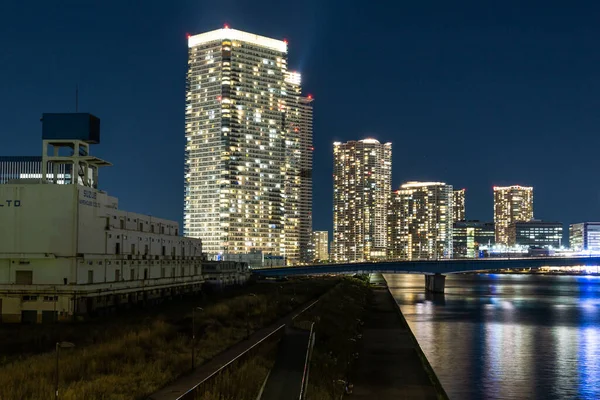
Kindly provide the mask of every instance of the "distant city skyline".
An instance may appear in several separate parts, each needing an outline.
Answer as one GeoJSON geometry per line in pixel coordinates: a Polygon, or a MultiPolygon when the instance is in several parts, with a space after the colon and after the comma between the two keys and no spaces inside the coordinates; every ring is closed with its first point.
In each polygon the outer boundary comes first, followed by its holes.
{"type": "Polygon", "coordinates": [[[142,8],[112,0],[63,8],[36,0],[27,3],[5,2],[0,5],[0,29],[7,39],[3,53],[0,86],[7,95],[0,98],[0,130],[6,139],[2,155],[37,155],[41,113],[75,111],[75,86],[79,84],[79,110],[92,112],[102,118],[104,136],[97,155],[113,161],[115,166],[103,173],[103,186],[109,193],[118,193],[123,207],[183,222],[182,203],[183,138],[187,44],[186,33],[211,31],[227,24],[233,28],[287,41],[294,49],[288,62],[303,74],[303,89],[315,96],[318,107],[314,119],[314,230],[331,230],[333,194],[331,144],[369,136],[394,143],[392,187],[411,180],[447,182],[458,188],[467,188],[467,219],[493,220],[492,187],[514,184],[536,187],[536,217],[568,224],[597,220],[599,184],[594,181],[595,150],[600,144],[596,111],[600,106],[596,85],[600,76],[595,39],[600,33],[595,16],[600,12],[600,4],[588,2],[566,12],[562,4],[546,2],[540,14],[540,3],[472,3],[460,13],[448,3],[397,2],[384,9],[350,2],[347,6],[313,0],[275,5],[261,2],[244,4],[165,2],[149,0],[142,8]],[[385,83],[387,89],[382,92],[379,74],[361,74],[374,68],[372,59],[355,56],[369,52],[389,54],[388,64],[394,65],[398,76],[385,83]],[[577,156],[548,170],[548,160],[563,160],[566,154],[577,156]],[[400,51],[391,52],[381,37],[391,38],[400,51]],[[31,43],[41,43],[35,53],[31,52],[31,43]]]}

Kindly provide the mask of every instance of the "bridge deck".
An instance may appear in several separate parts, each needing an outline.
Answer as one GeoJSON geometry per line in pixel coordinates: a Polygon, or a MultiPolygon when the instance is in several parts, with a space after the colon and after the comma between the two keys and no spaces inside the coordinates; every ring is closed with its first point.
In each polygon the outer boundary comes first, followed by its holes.
{"type": "Polygon", "coordinates": [[[251,271],[255,274],[265,276],[283,276],[350,273],[412,273],[433,274],[437,273],[444,274],[467,272],[486,271],[504,269],[537,268],[545,266],[551,266],[555,267],[580,265],[591,266],[600,266],[600,257],[593,257],[541,257],[507,258],[459,259],[435,260],[403,261],[369,262],[329,264],[319,264],[307,266],[286,267],[255,269],[251,271]]]}

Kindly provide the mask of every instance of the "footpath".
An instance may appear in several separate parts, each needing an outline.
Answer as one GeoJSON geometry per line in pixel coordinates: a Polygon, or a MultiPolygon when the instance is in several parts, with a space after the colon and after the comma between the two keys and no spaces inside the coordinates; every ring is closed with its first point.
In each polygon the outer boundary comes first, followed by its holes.
{"type": "Polygon", "coordinates": [[[224,351],[220,353],[204,364],[197,367],[194,371],[189,374],[182,376],[169,385],[147,397],[147,400],[176,400],[208,378],[225,365],[265,338],[283,325],[289,326],[294,318],[308,308],[312,307],[318,300],[314,300],[302,306],[286,316],[276,321],[270,325],[254,332],[248,339],[241,341],[224,351]]]}
{"type": "Polygon", "coordinates": [[[360,356],[354,369],[351,381],[354,385],[352,394],[348,398],[359,399],[394,400],[398,399],[415,400],[430,400],[447,399],[446,395],[413,336],[396,303],[386,286],[379,286],[372,289],[372,300],[367,310],[362,339],[359,352],[360,356]]]}
{"type": "Polygon", "coordinates": [[[301,387],[308,345],[310,337],[310,331],[296,328],[286,328],[286,333],[281,342],[275,363],[270,373],[260,400],[298,400],[301,387]]]}

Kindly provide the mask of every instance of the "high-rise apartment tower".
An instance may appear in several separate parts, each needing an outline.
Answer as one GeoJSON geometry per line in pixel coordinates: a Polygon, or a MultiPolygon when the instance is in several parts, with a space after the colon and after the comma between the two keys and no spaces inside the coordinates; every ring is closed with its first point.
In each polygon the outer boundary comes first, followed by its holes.
{"type": "Polygon", "coordinates": [[[391,143],[382,144],[373,138],[344,143],[334,142],[334,242],[332,251],[334,260],[340,262],[380,259],[385,258],[387,242],[386,232],[387,210],[391,185],[391,143]]]}
{"type": "Polygon", "coordinates": [[[312,257],[314,261],[324,261],[329,260],[329,240],[328,242],[329,232],[327,231],[313,231],[312,236],[311,247],[312,257]]]}
{"type": "Polygon", "coordinates": [[[494,216],[496,244],[509,245],[509,225],[514,222],[529,221],[533,219],[533,187],[527,187],[515,185],[506,187],[494,187],[494,216]]]}
{"type": "Polygon", "coordinates": [[[301,96],[300,75],[287,70],[287,42],[226,28],[188,37],[189,56],[187,76],[184,231],[186,236],[202,238],[204,251],[211,255],[248,253],[254,250],[261,250],[277,256],[285,256],[289,264],[299,262],[304,254],[307,258],[311,232],[312,174],[312,99],[301,96]]]}
{"type": "Polygon", "coordinates": [[[453,252],[453,186],[440,182],[407,182],[392,194],[388,216],[388,259],[406,259],[410,260],[452,258],[453,252]]]}
{"type": "Polygon", "coordinates": [[[466,220],[465,211],[465,197],[466,189],[461,189],[459,190],[454,190],[453,195],[453,222],[464,221],[466,220]]]}

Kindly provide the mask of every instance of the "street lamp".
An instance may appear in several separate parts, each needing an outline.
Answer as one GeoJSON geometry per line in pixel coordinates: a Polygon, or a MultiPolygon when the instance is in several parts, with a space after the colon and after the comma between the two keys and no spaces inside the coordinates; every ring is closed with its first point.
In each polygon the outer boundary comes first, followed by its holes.
{"type": "Polygon", "coordinates": [[[60,349],[63,348],[72,348],[76,346],[73,343],[69,342],[57,342],[56,345],[56,360],[55,381],[55,400],[58,400],[59,396],[59,357],[60,349]]]}
{"type": "MultiPolygon", "coordinates": [[[[250,316],[250,306],[249,308],[250,303],[248,301],[246,307],[247,308],[246,319],[246,328],[247,332],[246,339],[248,339],[250,335],[250,320],[249,322],[250,316]]],[[[253,297],[257,297],[257,295],[253,293],[250,293],[249,296],[253,297]]]]}
{"type": "Polygon", "coordinates": [[[200,307],[194,307],[192,311],[192,370],[194,370],[195,366],[195,314],[196,310],[200,311],[204,311],[204,309],[200,307]]]}
{"type": "Polygon", "coordinates": [[[281,291],[283,288],[283,286],[282,285],[278,285],[277,290],[277,302],[278,308],[281,302],[281,291]]]}

